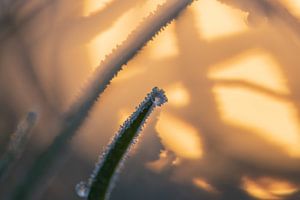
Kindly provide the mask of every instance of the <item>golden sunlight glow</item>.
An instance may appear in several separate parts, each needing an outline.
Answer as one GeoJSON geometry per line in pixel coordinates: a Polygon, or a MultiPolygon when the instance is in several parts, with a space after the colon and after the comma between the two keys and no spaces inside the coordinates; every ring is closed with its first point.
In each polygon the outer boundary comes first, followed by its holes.
{"type": "Polygon", "coordinates": [[[194,185],[198,187],[199,187],[199,188],[211,193],[216,193],[217,191],[216,189],[205,180],[201,178],[194,178],[193,181],[194,185]]]}
{"type": "Polygon", "coordinates": [[[163,143],[166,148],[172,151],[178,156],[183,158],[192,159],[200,159],[203,153],[202,150],[202,144],[201,139],[197,130],[192,126],[186,122],[172,115],[162,112],[156,125],[156,129],[163,143]]]}
{"type": "Polygon", "coordinates": [[[179,51],[177,46],[175,33],[174,32],[174,27],[175,29],[174,23],[171,23],[165,30],[159,33],[160,34],[156,36],[155,40],[151,41],[150,52],[151,56],[156,59],[162,58],[165,57],[170,57],[178,55],[179,51]]]}
{"type": "MultiPolygon", "coordinates": [[[[85,2],[84,15],[87,16],[93,13],[94,12],[98,11],[98,10],[103,8],[109,3],[113,1],[111,0],[100,0],[102,1],[96,0],[85,0],[85,2]]],[[[146,8],[150,11],[155,9],[157,5],[165,2],[165,0],[150,0],[152,1],[147,1],[144,3],[146,8]]]]}
{"type": "Polygon", "coordinates": [[[166,94],[168,98],[168,103],[176,107],[182,107],[188,105],[190,101],[190,96],[187,90],[181,82],[179,82],[172,85],[166,89],[166,94]]]}
{"type": "MultiPolygon", "coordinates": [[[[134,30],[140,22],[140,19],[144,17],[146,12],[148,14],[155,5],[153,1],[152,3],[140,4],[144,6],[139,7],[139,9],[130,9],[128,10],[116,20],[112,22],[111,27],[110,27],[102,32],[96,37],[92,40],[86,45],[90,58],[91,66],[95,68],[99,65],[100,61],[104,59],[106,55],[110,53],[117,45],[122,43],[130,33],[130,32],[134,30]]],[[[90,14],[101,9],[105,8],[105,7],[109,1],[101,2],[94,0],[86,0],[85,13],[90,14]]],[[[101,24],[98,25],[101,26],[101,24]]]]}
{"type": "Polygon", "coordinates": [[[252,196],[261,200],[277,200],[284,199],[281,197],[292,194],[298,190],[297,187],[290,183],[285,181],[273,179],[268,177],[263,177],[256,180],[254,180],[248,177],[243,177],[242,180],[242,188],[248,193],[252,196]]]}
{"type": "Polygon", "coordinates": [[[146,68],[140,66],[136,66],[134,67],[127,67],[123,68],[122,72],[118,74],[118,76],[113,79],[113,81],[114,83],[119,82],[126,81],[130,80],[130,79],[143,74],[146,72],[146,68]]]}
{"type": "Polygon", "coordinates": [[[193,3],[193,8],[197,17],[197,24],[203,38],[209,40],[228,35],[241,32],[246,31],[248,28],[245,22],[246,16],[247,18],[247,13],[246,13],[223,4],[216,0],[200,0],[202,1],[197,1],[193,3]]]}
{"type": "MultiPolygon", "coordinates": [[[[300,127],[297,118],[296,107],[290,102],[276,98],[255,88],[247,87],[238,83],[229,86],[223,85],[221,81],[213,89],[221,114],[222,119],[228,123],[241,126],[253,130],[257,135],[274,144],[281,147],[291,156],[300,157],[300,127]]],[[[217,81],[220,80],[239,81],[243,81],[260,86],[274,92],[281,94],[289,94],[289,90],[284,77],[279,66],[270,55],[258,49],[247,51],[238,57],[215,66],[211,70],[208,74],[209,78],[217,81]]]]}
{"type": "Polygon", "coordinates": [[[256,92],[242,87],[225,87],[218,84],[213,90],[217,100],[222,119],[227,122],[232,124],[237,125],[254,130],[255,134],[280,147],[291,156],[300,157],[300,129],[294,105],[292,103],[273,98],[265,94],[256,92]]]}
{"type": "Polygon", "coordinates": [[[215,66],[211,69],[208,75],[210,79],[235,80],[242,80],[257,84],[269,89],[273,90],[277,92],[288,94],[289,90],[286,84],[286,81],[280,69],[280,67],[274,60],[271,55],[261,50],[257,49],[253,49],[246,52],[232,59],[215,66]]]}
{"type": "Polygon", "coordinates": [[[118,21],[114,22],[113,27],[103,32],[89,43],[87,45],[89,52],[92,67],[96,67],[99,65],[100,61],[104,59],[106,54],[107,56],[116,46],[117,45],[122,43],[126,38],[125,36],[129,34],[137,24],[133,22],[129,23],[127,21],[130,21],[132,15],[134,15],[134,11],[130,11],[126,12],[128,13],[121,17],[118,21]],[[128,24],[128,25],[126,29],[124,29],[124,23],[126,23],[127,22],[128,24]],[[119,33],[122,32],[124,33],[124,35],[119,33]]]}
{"type": "Polygon", "coordinates": [[[280,0],[281,3],[287,7],[290,12],[294,15],[298,16],[299,18],[300,14],[300,0],[280,0]]]}
{"type": "Polygon", "coordinates": [[[131,114],[129,110],[127,109],[121,109],[118,113],[118,117],[119,121],[118,119],[118,124],[123,124],[125,121],[130,115],[131,114]]]}
{"type": "Polygon", "coordinates": [[[153,171],[157,173],[159,173],[161,172],[168,167],[172,165],[174,164],[172,163],[176,160],[176,156],[168,151],[166,150],[164,150],[160,152],[159,159],[157,160],[146,163],[146,166],[153,171]]]}
{"type": "Polygon", "coordinates": [[[113,0],[101,0],[103,1],[95,0],[85,0],[84,11],[84,16],[87,16],[100,9],[103,9],[106,5],[108,3],[112,1],[113,0]]]}

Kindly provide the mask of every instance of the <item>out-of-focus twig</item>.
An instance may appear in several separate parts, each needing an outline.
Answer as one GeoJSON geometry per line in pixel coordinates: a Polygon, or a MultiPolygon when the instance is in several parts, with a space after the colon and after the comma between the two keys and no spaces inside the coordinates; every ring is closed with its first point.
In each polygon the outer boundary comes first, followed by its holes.
{"type": "Polygon", "coordinates": [[[10,168],[21,155],[25,147],[30,136],[30,133],[37,120],[37,113],[35,112],[29,112],[26,117],[26,118],[21,121],[18,125],[16,130],[11,136],[11,138],[6,151],[2,157],[0,161],[0,182],[4,179],[7,174],[7,173],[10,168]]]}

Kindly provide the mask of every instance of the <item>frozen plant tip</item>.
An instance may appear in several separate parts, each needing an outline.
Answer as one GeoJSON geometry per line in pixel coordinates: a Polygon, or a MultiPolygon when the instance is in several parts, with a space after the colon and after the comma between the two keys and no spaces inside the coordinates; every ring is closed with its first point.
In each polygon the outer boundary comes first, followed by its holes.
{"type": "Polygon", "coordinates": [[[89,200],[101,200],[108,199],[111,190],[117,173],[118,173],[126,158],[126,157],[132,146],[137,140],[137,138],[147,118],[156,106],[160,106],[166,102],[167,100],[163,90],[159,90],[156,86],[146,97],[142,103],[136,108],[136,110],[123,124],[112,140],[106,148],[104,152],[100,157],[87,183],[83,182],[78,183],[75,188],[78,196],[86,198],[89,200]]]}

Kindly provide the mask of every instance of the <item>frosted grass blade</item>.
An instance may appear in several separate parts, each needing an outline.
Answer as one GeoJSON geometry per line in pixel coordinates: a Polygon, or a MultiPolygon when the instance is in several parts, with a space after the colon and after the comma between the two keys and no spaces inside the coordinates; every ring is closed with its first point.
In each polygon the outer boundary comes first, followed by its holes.
{"type": "Polygon", "coordinates": [[[79,196],[84,197],[89,199],[87,200],[99,200],[108,199],[110,192],[115,181],[114,180],[123,164],[125,160],[130,149],[137,140],[137,138],[148,117],[156,106],[160,106],[166,102],[167,100],[163,90],[159,90],[156,86],[147,96],[141,104],[137,108],[135,112],[126,120],[107,147],[106,149],[100,158],[88,182],[80,182],[76,187],[76,191],[79,196]]]}
{"type": "Polygon", "coordinates": [[[57,159],[62,155],[63,151],[67,148],[68,142],[75,134],[86,118],[90,110],[100,96],[113,79],[127,62],[131,59],[146,45],[148,41],[155,37],[155,35],[177,17],[179,13],[187,7],[194,0],[169,0],[162,5],[159,5],[156,10],[145,18],[136,29],[128,37],[121,45],[119,45],[102,61],[85,88],[82,91],[77,100],[72,104],[67,112],[66,112],[62,128],[59,132],[57,136],[48,148],[40,154],[27,174],[17,187],[13,199],[18,200],[21,198],[24,200],[30,199],[30,195],[45,177],[47,175],[57,159]]]}

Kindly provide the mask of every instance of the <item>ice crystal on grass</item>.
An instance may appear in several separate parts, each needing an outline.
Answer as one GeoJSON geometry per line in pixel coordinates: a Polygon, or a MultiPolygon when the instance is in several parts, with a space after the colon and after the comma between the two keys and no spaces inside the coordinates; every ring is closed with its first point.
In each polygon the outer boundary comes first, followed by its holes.
{"type": "Polygon", "coordinates": [[[136,143],[140,132],[148,117],[151,113],[155,107],[160,106],[166,102],[167,100],[163,90],[159,90],[156,86],[146,97],[142,103],[137,107],[135,112],[125,121],[111,141],[107,146],[97,162],[93,171],[89,179],[87,184],[80,182],[76,187],[77,194],[82,197],[88,197],[89,200],[102,199],[108,199],[110,192],[112,189],[118,174],[124,163],[132,146],[136,143]],[[88,191],[88,196],[81,195],[88,191]]]}
{"type": "Polygon", "coordinates": [[[88,196],[89,188],[88,184],[86,182],[82,181],[78,183],[75,188],[76,192],[79,197],[86,198],[88,196]]]}

